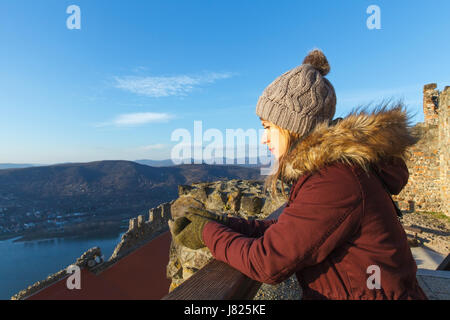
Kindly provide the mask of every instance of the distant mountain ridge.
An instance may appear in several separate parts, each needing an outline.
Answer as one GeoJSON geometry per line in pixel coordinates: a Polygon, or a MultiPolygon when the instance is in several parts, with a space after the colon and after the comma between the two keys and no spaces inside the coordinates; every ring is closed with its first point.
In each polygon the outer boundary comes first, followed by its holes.
{"type": "Polygon", "coordinates": [[[62,210],[111,212],[115,211],[148,209],[177,197],[178,185],[191,183],[232,179],[262,180],[259,169],[228,165],[190,164],[166,167],[153,167],[130,161],[117,160],[119,161],[108,160],[85,163],[78,163],[62,164],[38,167],[8,169],[0,170],[0,206],[4,203],[20,205],[25,208],[31,207],[36,208],[58,208],[62,210]]]}
{"type": "MultiPolygon", "coordinates": [[[[203,163],[201,164],[220,165],[235,165],[239,166],[259,168],[263,165],[259,159],[260,158],[229,158],[223,157],[222,159],[218,158],[213,159],[208,161],[204,160],[197,160],[196,162],[194,158],[188,159],[183,159],[183,164],[198,164],[203,163]]],[[[173,166],[177,165],[171,159],[159,160],[154,160],[144,159],[142,160],[135,160],[134,162],[141,164],[157,167],[168,166],[173,166]]],[[[264,164],[264,166],[269,166],[269,164],[264,164]]]]}
{"type": "Polygon", "coordinates": [[[141,160],[135,160],[134,162],[144,165],[146,165],[154,167],[160,167],[173,166],[175,165],[171,159],[159,160],[143,159],[141,160]]]}
{"type": "Polygon", "coordinates": [[[0,163],[0,170],[5,169],[20,168],[24,168],[36,166],[37,165],[31,164],[23,164],[5,163],[0,163]]]}

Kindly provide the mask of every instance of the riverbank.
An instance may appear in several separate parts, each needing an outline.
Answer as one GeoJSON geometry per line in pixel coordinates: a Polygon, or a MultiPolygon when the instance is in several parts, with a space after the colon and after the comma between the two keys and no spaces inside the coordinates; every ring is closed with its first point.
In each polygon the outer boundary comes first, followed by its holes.
{"type": "Polygon", "coordinates": [[[23,233],[8,233],[0,235],[0,241],[4,241],[16,238],[19,238],[23,236],[25,234],[23,233]]]}
{"type": "Polygon", "coordinates": [[[79,224],[71,226],[67,226],[65,229],[59,230],[40,230],[29,232],[14,233],[2,234],[0,237],[0,241],[5,241],[13,239],[13,242],[19,242],[66,238],[79,238],[94,237],[107,238],[115,235],[116,234],[127,230],[128,226],[128,218],[121,221],[113,221],[97,223],[83,224],[79,224]]]}

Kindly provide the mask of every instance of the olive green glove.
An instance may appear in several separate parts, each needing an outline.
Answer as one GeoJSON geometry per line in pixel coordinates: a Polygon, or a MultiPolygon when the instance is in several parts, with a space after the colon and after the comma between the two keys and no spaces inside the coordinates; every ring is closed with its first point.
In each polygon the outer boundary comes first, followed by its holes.
{"type": "Polygon", "coordinates": [[[216,214],[212,212],[208,211],[204,209],[194,207],[190,207],[185,211],[189,214],[193,214],[201,216],[211,220],[213,220],[224,225],[228,225],[228,217],[226,214],[222,215],[216,214]]]}
{"type": "Polygon", "coordinates": [[[183,216],[184,217],[182,217],[175,219],[175,221],[170,220],[168,221],[169,227],[172,237],[172,239],[175,239],[178,234],[190,223],[191,223],[190,220],[183,216]]]}
{"type": "Polygon", "coordinates": [[[212,220],[196,214],[188,213],[185,217],[181,217],[175,220],[173,227],[173,232],[174,238],[177,243],[194,250],[202,248],[206,246],[203,241],[202,234],[205,225],[212,220]]]}

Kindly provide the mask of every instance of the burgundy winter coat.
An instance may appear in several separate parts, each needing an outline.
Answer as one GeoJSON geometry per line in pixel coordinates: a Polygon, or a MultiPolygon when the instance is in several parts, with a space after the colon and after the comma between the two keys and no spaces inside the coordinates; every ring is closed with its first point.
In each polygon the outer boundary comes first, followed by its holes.
{"type": "Polygon", "coordinates": [[[303,299],[427,299],[416,279],[417,267],[410,250],[405,233],[398,219],[392,201],[383,187],[382,181],[392,194],[398,194],[408,181],[408,170],[403,159],[406,148],[415,142],[410,135],[405,114],[398,109],[371,114],[350,115],[333,127],[319,126],[291,152],[285,169],[284,178],[294,181],[286,207],[277,220],[268,221],[231,218],[229,227],[213,222],[206,223],[203,233],[203,240],[215,258],[228,264],[253,279],[264,283],[275,284],[282,282],[295,273],[303,291],[303,299]]]}

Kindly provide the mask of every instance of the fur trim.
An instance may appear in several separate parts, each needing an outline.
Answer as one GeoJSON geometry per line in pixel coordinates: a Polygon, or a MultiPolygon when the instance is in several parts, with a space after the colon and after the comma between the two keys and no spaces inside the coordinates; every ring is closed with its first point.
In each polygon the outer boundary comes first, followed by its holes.
{"type": "Polygon", "coordinates": [[[418,139],[411,134],[410,117],[403,109],[403,105],[399,103],[389,110],[386,104],[376,109],[370,115],[365,109],[358,113],[354,111],[333,126],[325,122],[317,125],[310,134],[299,142],[286,157],[285,163],[282,174],[287,181],[294,181],[302,175],[315,172],[328,165],[337,161],[351,165],[360,165],[367,173],[370,169],[370,165],[386,158],[397,157],[407,160],[407,148],[417,143],[418,139]]]}

